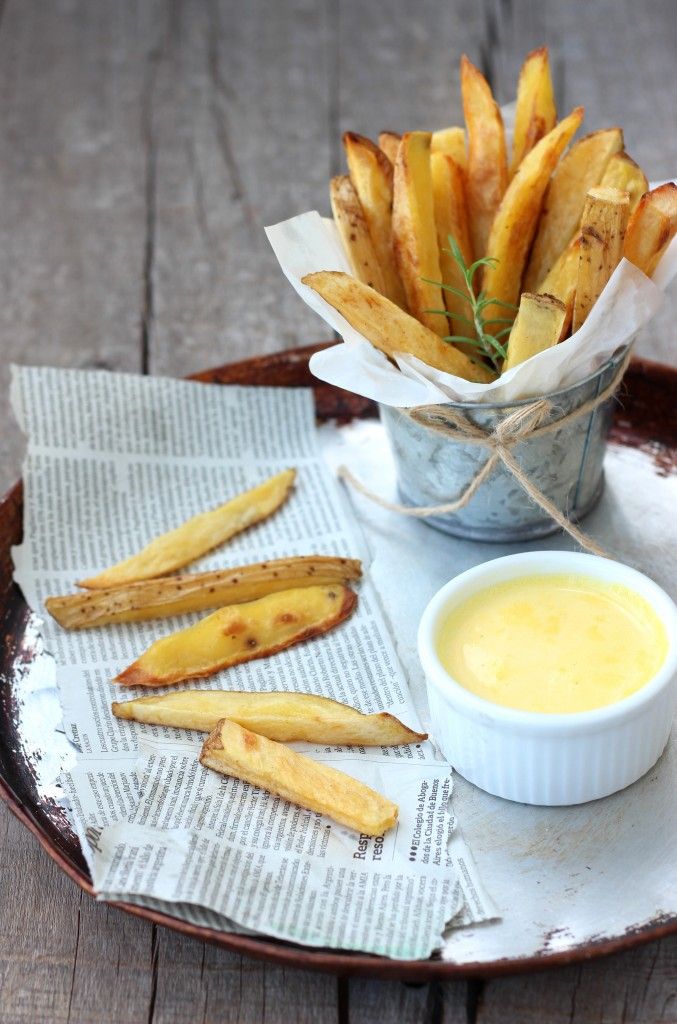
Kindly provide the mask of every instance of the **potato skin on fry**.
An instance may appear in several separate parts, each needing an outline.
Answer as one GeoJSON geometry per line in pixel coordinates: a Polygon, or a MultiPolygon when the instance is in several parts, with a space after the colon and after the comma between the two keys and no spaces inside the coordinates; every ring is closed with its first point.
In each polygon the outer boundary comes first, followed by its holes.
{"type": "Polygon", "coordinates": [[[648,179],[640,167],[626,152],[622,151],[613,155],[609,161],[603,176],[599,184],[603,187],[613,187],[628,192],[629,200],[629,211],[631,216],[637,207],[644,193],[648,191],[649,187],[648,179]]]}
{"type": "Polygon", "coordinates": [[[431,155],[444,154],[452,157],[455,162],[465,173],[467,169],[467,158],[465,132],[462,127],[452,127],[432,132],[431,149],[431,155]]]}
{"type": "Polygon", "coordinates": [[[251,660],[269,656],[297,643],[328,631],[346,619],[356,607],[357,595],[344,585],[330,585],[325,587],[312,587],[283,591],[252,602],[222,608],[189,627],[158,640],[139,658],[119,674],[113,681],[122,685],[153,687],[169,685],[188,679],[207,677],[223,669],[251,660]]]}
{"type": "Polygon", "coordinates": [[[443,342],[439,337],[385,298],[348,275],[339,272],[323,271],[307,275],[301,280],[317,292],[376,347],[391,357],[399,353],[411,353],[430,366],[469,380],[485,383],[495,379],[490,370],[473,362],[453,345],[443,342]]]}
{"type": "Polygon", "coordinates": [[[556,109],[547,47],[541,47],[528,54],[523,64],[519,75],[513,138],[513,151],[509,177],[513,177],[519,165],[529,151],[552,130],[556,122],[556,109]]]}
{"type": "Polygon", "coordinates": [[[475,259],[483,257],[486,253],[491,226],[508,184],[507,156],[503,120],[486,79],[464,54],[461,59],[461,86],[464,114],[467,130],[467,189],[469,218],[475,259]]]}
{"type": "Polygon", "coordinates": [[[533,292],[540,289],[540,285],[574,236],[579,232],[580,222],[588,190],[600,183],[612,155],[623,149],[623,134],[620,128],[614,127],[586,135],[575,143],[562,158],[555,171],[545,194],[542,211],[523,284],[523,290],[533,292]]]}
{"type": "MultiPolygon", "coordinates": [[[[565,118],[529,152],[521,163],[504,196],[492,227],[488,243],[488,255],[496,260],[495,264],[486,267],[483,278],[483,289],[489,297],[515,305],[519,299],[522,276],[531,243],[536,229],[544,195],[553,170],[562,152],[580,125],[583,117],[583,108],[578,107],[565,118]]],[[[489,305],[485,314],[487,319],[505,316],[500,305],[489,305]]],[[[489,330],[496,333],[490,325],[489,330]]]]}
{"type": "Polygon", "coordinates": [[[624,245],[624,256],[648,276],[652,276],[659,262],[677,231],[677,184],[670,182],[656,188],[643,196],[628,224],[624,245]]]}
{"type": "Polygon", "coordinates": [[[358,279],[383,294],[385,293],[385,283],[360,201],[348,175],[332,177],[330,184],[330,201],[335,224],[339,232],[353,275],[358,279]]]}
{"type": "Polygon", "coordinates": [[[206,740],[200,754],[200,764],[222,774],[233,776],[303,807],[329,816],[339,823],[366,835],[381,835],[396,824],[398,816],[397,805],[361,782],[338,770],[297,753],[285,746],[243,728],[232,721],[222,720],[206,740]]]}
{"type": "Polygon", "coordinates": [[[401,138],[400,134],[388,131],[379,133],[378,140],[379,147],[388,158],[393,166],[395,162],[399,145],[401,138]]]}
{"type": "Polygon", "coordinates": [[[89,589],[102,589],[166,575],[183,567],[248,528],[268,517],[284,503],[293,488],[296,476],[296,469],[287,469],[245,492],[237,495],[219,507],[195,516],[174,529],[151,540],[140,552],[120,562],[94,577],[82,581],[77,585],[89,589]]]}
{"type": "Polygon", "coordinates": [[[361,577],[361,564],[359,560],[337,557],[312,555],[280,559],[224,570],[165,577],[102,590],[93,590],[65,596],[48,598],[45,602],[46,609],[62,627],[71,629],[96,627],[116,622],[142,621],[199,611],[255,600],[268,594],[299,587],[351,582],[361,577]]]}
{"type": "Polygon", "coordinates": [[[561,336],[566,317],[566,307],[563,302],[551,295],[522,293],[518,313],[509,337],[507,358],[502,369],[503,374],[538,353],[557,344],[561,336]]]}
{"type": "Polygon", "coordinates": [[[124,702],[112,702],[113,715],[121,719],[149,724],[211,732],[221,719],[227,718],[258,734],[279,742],[301,741],[335,745],[385,746],[421,742],[428,737],[410,729],[389,713],[364,714],[349,706],[325,697],[311,694],[279,691],[263,692],[185,690],[166,694],[147,696],[124,702]]]}
{"type": "Polygon", "coordinates": [[[405,291],[407,308],[423,325],[441,337],[449,333],[446,316],[429,311],[444,309],[441,285],[441,273],[435,219],[430,162],[431,134],[426,132],[409,132],[404,135],[399,146],[394,175],[393,240],[396,262],[405,291]]]}
{"type": "Polygon", "coordinates": [[[581,223],[581,236],[578,271],[574,304],[572,330],[577,331],[583,324],[621,259],[626,228],[628,222],[629,200],[628,194],[619,190],[605,187],[595,187],[588,192],[581,223]]]}

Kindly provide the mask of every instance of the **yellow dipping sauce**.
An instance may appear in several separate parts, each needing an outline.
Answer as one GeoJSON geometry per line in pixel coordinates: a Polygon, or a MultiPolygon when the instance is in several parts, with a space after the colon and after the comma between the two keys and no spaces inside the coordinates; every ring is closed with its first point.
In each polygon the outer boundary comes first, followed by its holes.
{"type": "Polygon", "coordinates": [[[641,688],[654,676],[667,656],[668,640],[664,625],[646,599],[622,585],[607,583],[579,574],[544,574],[517,578],[484,589],[454,608],[443,618],[436,642],[438,654],[447,672],[467,690],[496,704],[532,712],[555,713],[580,712],[615,703],[641,688]]]}

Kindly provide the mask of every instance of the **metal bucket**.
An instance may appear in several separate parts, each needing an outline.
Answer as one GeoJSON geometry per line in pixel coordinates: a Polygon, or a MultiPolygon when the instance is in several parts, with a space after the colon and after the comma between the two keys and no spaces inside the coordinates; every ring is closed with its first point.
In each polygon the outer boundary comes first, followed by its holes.
{"type": "MultiPolygon", "coordinates": [[[[571,521],[579,521],[597,504],[604,488],[603,459],[614,406],[612,397],[591,412],[568,422],[559,430],[518,443],[512,452],[527,476],[571,521]]],[[[401,501],[410,506],[431,506],[449,503],[462,495],[489,457],[488,449],[452,440],[413,419],[405,410],[381,405],[379,411],[394,453],[401,501]]],[[[461,510],[423,519],[428,525],[463,539],[500,542],[530,540],[555,533],[560,527],[530,498],[512,474],[500,463],[461,510]]],[[[611,382],[626,354],[622,351],[584,381],[545,396],[552,404],[552,411],[545,423],[562,418],[600,394],[611,382]]],[[[489,433],[510,413],[535,401],[532,397],[518,402],[493,404],[449,403],[452,408],[489,433]]]]}

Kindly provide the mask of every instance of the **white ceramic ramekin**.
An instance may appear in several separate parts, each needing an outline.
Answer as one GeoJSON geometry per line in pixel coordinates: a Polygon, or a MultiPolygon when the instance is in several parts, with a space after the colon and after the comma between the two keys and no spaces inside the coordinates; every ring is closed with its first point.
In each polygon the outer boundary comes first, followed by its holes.
{"type": "Polygon", "coordinates": [[[489,793],[514,801],[547,806],[578,804],[608,795],[634,783],[654,765],[667,743],[677,700],[677,608],[669,596],[648,577],[620,563],[586,554],[555,551],[520,553],[492,560],[462,573],[439,590],[425,610],[418,631],[418,652],[426,677],[433,734],[446,758],[461,775],[489,793]],[[592,711],[564,714],[548,714],[522,711],[497,705],[467,691],[446,672],[436,651],[436,641],[442,616],[451,608],[485,587],[520,576],[572,572],[627,586],[649,602],[667,629],[669,645],[667,656],[658,673],[643,688],[619,702],[592,711]]]}

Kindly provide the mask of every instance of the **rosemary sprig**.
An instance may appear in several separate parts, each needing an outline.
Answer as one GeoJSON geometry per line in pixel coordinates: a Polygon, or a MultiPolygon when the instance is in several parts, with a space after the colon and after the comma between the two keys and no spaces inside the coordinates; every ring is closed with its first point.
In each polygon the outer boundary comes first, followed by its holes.
{"type": "Polygon", "coordinates": [[[510,333],[517,307],[510,303],[488,296],[481,289],[476,295],[474,285],[474,277],[480,267],[493,265],[498,261],[491,257],[483,257],[466,266],[465,260],[458,244],[452,235],[448,235],[449,249],[442,250],[452,256],[461,271],[465,285],[465,291],[444,283],[422,278],[427,283],[433,284],[455,295],[469,304],[471,317],[460,316],[444,310],[425,310],[427,312],[461,320],[474,330],[475,336],[470,338],[458,335],[447,335],[442,340],[451,343],[460,342],[477,348],[480,354],[489,359],[496,370],[500,370],[500,363],[507,357],[507,346],[500,340],[510,333]],[[498,306],[513,311],[513,316],[484,318],[484,310],[489,306],[498,306]],[[488,331],[486,327],[498,324],[507,325],[493,334],[488,331]]]}

